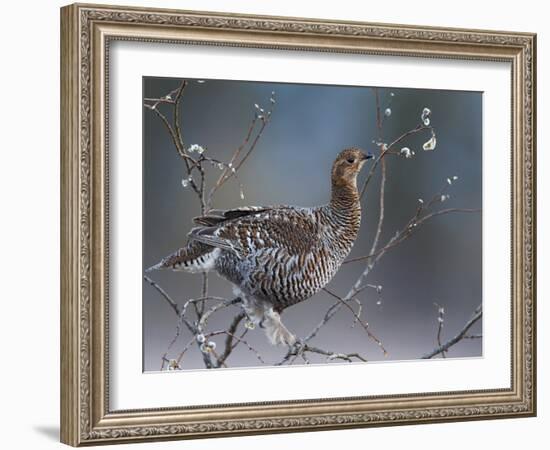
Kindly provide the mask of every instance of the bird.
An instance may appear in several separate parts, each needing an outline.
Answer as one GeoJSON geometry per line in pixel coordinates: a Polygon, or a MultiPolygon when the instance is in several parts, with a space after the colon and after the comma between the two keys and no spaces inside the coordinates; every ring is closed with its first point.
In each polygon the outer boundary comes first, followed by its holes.
{"type": "Polygon", "coordinates": [[[361,219],[361,209],[360,196],[357,185],[357,177],[366,161],[374,156],[355,147],[342,150],[333,161],[331,172],[331,192],[329,202],[321,206],[307,207],[279,205],[275,206],[249,206],[226,210],[212,210],[192,220],[197,226],[189,231],[187,244],[146,271],[165,269],[194,273],[215,272],[233,285],[233,292],[240,301],[248,321],[249,329],[259,325],[264,330],[271,344],[292,346],[298,341],[282,322],[280,313],[287,308],[311,297],[323,288],[332,279],[351,250],[359,231],[361,219]]]}

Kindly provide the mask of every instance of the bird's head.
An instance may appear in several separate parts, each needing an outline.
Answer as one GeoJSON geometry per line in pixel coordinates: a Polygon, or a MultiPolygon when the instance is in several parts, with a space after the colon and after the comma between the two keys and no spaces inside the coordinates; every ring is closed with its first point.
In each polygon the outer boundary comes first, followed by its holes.
{"type": "Polygon", "coordinates": [[[337,186],[352,185],[356,187],[357,176],[363,166],[367,160],[373,158],[372,152],[365,153],[361,150],[357,148],[349,148],[340,152],[333,163],[332,170],[332,183],[337,186]]]}

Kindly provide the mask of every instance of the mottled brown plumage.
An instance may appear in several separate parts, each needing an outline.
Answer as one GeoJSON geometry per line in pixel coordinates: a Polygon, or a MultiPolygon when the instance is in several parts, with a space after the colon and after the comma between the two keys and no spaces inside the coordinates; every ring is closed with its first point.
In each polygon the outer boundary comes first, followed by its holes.
{"type": "Polygon", "coordinates": [[[332,190],[330,202],[323,206],[308,208],[290,206],[246,207],[226,211],[212,210],[206,215],[193,219],[199,226],[190,231],[188,245],[164,259],[151,269],[166,268],[191,272],[215,271],[234,285],[236,294],[241,297],[244,308],[250,320],[263,326],[272,343],[292,344],[296,339],[281,323],[279,313],[286,308],[312,296],[327,284],[335,274],[352,247],[360,227],[361,211],[356,179],[364,163],[369,157],[357,148],[343,150],[333,163],[331,177],[332,190]]]}

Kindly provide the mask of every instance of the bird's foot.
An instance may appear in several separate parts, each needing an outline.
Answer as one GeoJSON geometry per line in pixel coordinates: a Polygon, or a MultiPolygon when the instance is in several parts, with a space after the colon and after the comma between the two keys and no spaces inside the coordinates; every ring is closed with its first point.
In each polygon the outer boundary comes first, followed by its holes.
{"type": "Polygon", "coordinates": [[[268,338],[272,345],[284,345],[291,346],[295,344],[296,340],[295,336],[287,329],[281,321],[279,313],[278,313],[271,308],[266,310],[263,319],[262,318],[263,327],[268,338]]]}
{"type": "Polygon", "coordinates": [[[245,328],[249,330],[253,330],[256,328],[256,324],[259,324],[261,328],[263,328],[262,324],[258,320],[255,316],[254,318],[253,311],[249,308],[247,308],[240,298],[237,298],[238,302],[235,303],[241,303],[243,311],[245,315],[245,320],[244,324],[245,328]]]}

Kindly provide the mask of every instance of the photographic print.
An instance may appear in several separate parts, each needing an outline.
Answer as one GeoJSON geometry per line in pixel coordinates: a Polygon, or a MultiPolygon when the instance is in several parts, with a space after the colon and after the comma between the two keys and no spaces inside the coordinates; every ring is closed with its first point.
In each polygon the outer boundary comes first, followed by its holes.
{"type": "Polygon", "coordinates": [[[61,8],[61,441],[74,446],[87,445],[520,417],[536,416],[536,34],[530,33],[156,9],[75,4],[61,8]]]}
{"type": "Polygon", "coordinates": [[[143,371],[156,371],[381,362],[441,358],[482,357],[482,92],[382,87],[316,85],[223,80],[143,77],[143,371]]]}

